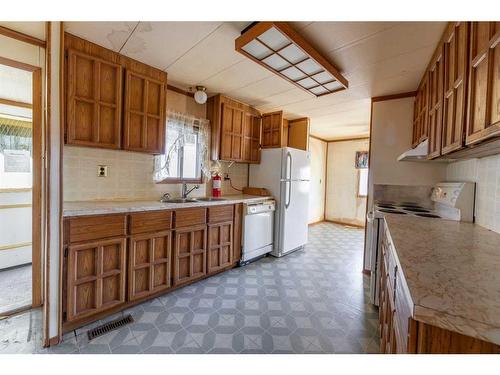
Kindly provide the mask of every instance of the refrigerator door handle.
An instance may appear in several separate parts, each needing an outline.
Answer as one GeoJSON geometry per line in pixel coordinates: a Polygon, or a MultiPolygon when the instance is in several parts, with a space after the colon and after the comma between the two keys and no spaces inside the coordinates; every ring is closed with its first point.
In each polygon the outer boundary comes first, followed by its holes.
{"type": "Polygon", "coordinates": [[[286,210],[290,205],[291,201],[292,183],[291,181],[287,181],[286,184],[288,184],[288,196],[286,204],[285,202],[285,206],[286,210]]]}
{"type": "Polygon", "coordinates": [[[286,210],[289,206],[291,202],[291,191],[292,185],[291,181],[292,169],[292,157],[290,152],[287,152],[286,176],[288,187],[288,196],[285,205],[286,210]]]}

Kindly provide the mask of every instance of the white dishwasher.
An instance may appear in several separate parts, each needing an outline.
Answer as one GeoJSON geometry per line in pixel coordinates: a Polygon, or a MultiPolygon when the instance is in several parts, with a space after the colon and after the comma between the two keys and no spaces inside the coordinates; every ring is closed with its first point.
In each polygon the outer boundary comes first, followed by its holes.
{"type": "Polygon", "coordinates": [[[268,200],[261,202],[244,204],[243,209],[243,238],[242,257],[239,265],[244,265],[265,255],[273,250],[274,219],[275,205],[275,200],[268,200]]]}

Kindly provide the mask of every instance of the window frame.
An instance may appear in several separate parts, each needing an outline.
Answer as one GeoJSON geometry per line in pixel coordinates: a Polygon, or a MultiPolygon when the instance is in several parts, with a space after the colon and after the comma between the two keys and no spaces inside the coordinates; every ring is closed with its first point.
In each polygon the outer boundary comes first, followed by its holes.
{"type": "MultiPolygon", "coordinates": [[[[204,184],[204,177],[200,167],[200,156],[198,151],[196,154],[196,160],[200,177],[198,178],[191,178],[171,177],[167,177],[160,181],[155,182],[161,184],[178,184],[182,183],[197,184],[204,184]]],[[[179,174],[182,172],[184,156],[184,148],[182,147],[182,151],[179,156],[179,162],[177,166],[179,174]]],[[[196,132],[197,140],[196,144],[198,145],[199,130],[199,126],[196,126],[196,132]]],[[[168,137],[168,129],[166,133],[168,137]]]]}

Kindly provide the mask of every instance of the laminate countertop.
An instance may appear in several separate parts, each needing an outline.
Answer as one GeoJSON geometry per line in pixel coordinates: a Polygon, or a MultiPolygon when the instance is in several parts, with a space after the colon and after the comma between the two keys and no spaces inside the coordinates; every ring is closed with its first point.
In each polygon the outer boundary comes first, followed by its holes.
{"type": "Polygon", "coordinates": [[[413,319],[500,345],[500,235],[475,224],[445,220],[390,214],[386,214],[385,219],[396,254],[398,266],[401,270],[414,306],[413,319]]]}
{"type": "Polygon", "coordinates": [[[161,203],[160,201],[146,200],[133,200],[127,201],[119,200],[97,201],[84,201],[64,202],[63,207],[63,217],[69,217],[93,215],[120,213],[125,213],[146,211],[169,210],[196,207],[204,207],[242,203],[255,203],[267,200],[273,198],[268,196],[238,195],[229,195],[221,197],[225,200],[215,201],[200,201],[185,203],[161,203]]]}

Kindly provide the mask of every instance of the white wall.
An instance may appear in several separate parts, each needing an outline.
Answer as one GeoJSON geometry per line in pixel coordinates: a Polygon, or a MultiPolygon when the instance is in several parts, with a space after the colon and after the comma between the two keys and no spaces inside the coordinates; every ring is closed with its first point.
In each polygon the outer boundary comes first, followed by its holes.
{"type": "Polygon", "coordinates": [[[325,196],[326,174],[327,142],[315,138],[309,137],[309,148],[311,155],[311,176],[309,200],[309,208],[308,223],[314,223],[324,220],[325,216],[325,196]]]}
{"type": "Polygon", "coordinates": [[[476,200],[475,215],[476,223],[486,228],[494,231],[500,234],[500,155],[477,159],[473,159],[456,162],[449,164],[446,170],[446,176],[448,181],[465,181],[476,182],[476,200]]]}
{"type": "Polygon", "coordinates": [[[327,178],[327,192],[325,216],[327,220],[337,221],[345,223],[364,226],[365,221],[366,203],[366,197],[358,197],[358,177],[359,170],[355,168],[355,157],[356,151],[369,151],[369,139],[358,140],[329,142],[328,147],[327,178]]]}
{"type": "Polygon", "coordinates": [[[397,162],[397,156],[411,148],[414,97],[398,99],[383,101],[373,103],[372,112],[371,147],[369,181],[369,206],[371,206],[371,199],[373,195],[373,184],[412,185],[431,185],[444,180],[446,173],[446,163],[428,162],[397,162]]]}

